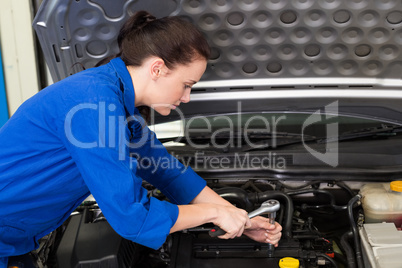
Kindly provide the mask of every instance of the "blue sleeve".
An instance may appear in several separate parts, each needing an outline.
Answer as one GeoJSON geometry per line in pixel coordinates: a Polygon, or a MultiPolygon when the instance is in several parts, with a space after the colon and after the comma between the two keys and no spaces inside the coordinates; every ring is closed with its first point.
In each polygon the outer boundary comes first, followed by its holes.
{"type": "Polygon", "coordinates": [[[138,161],[137,169],[135,170],[136,174],[156,187],[172,201],[176,204],[187,204],[197,196],[206,185],[206,181],[196,174],[190,167],[186,167],[173,156],[167,152],[166,148],[162,145],[153,132],[146,127],[141,117],[137,118],[129,125],[137,135],[133,135],[130,145],[130,155],[138,161]]]}
{"type": "Polygon", "coordinates": [[[62,131],[60,135],[66,147],[77,166],[87,186],[99,205],[108,221],[117,233],[126,238],[149,247],[156,249],[162,245],[178,217],[178,206],[171,203],[147,197],[147,192],[142,186],[142,178],[138,177],[132,170],[137,168],[138,162],[128,156],[127,141],[130,137],[130,132],[124,123],[125,117],[124,109],[115,105],[118,100],[100,101],[95,98],[90,102],[78,104],[66,112],[66,117],[63,121],[64,125],[59,127],[62,131]]]}

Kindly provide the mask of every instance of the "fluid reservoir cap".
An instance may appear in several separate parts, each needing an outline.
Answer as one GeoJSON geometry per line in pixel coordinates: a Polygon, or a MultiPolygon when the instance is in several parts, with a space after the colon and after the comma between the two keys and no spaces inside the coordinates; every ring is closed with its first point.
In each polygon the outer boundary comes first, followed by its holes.
{"type": "Polygon", "coordinates": [[[402,181],[392,181],[390,184],[390,188],[392,191],[401,192],[402,192],[402,181]]]}
{"type": "Polygon", "coordinates": [[[279,267],[282,268],[299,268],[299,260],[291,257],[287,257],[280,259],[279,263],[279,267]]]}

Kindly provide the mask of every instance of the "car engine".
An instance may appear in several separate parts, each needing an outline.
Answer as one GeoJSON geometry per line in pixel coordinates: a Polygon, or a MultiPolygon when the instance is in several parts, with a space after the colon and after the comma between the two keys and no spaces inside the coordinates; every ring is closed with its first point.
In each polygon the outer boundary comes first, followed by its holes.
{"type": "MultiPolygon", "coordinates": [[[[362,255],[360,247],[356,248],[355,242],[358,237],[356,226],[363,223],[363,215],[357,190],[342,182],[330,181],[313,181],[301,183],[290,183],[283,181],[271,181],[260,179],[237,179],[232,181],[226,178],[225,180],[213,179],[208,180],[209,184],[216,192],[236,206],[250,212],[260,207],[263,202],[269,200],[276,200],[281,204],[275,218],[283,227],[282,238],[270,257],[267,244],[259,243],[244,236],[230,240],[224,240],[208,235],[213,225],[206,225],[177,232],[170,235],[164,245],[159,250],[153,250],[124,239],[114,232],[103,216],[95,201],[85,201],[61,228],[60,227],[51,252],[46,258],[47,266],[50,262],[57,267],[207,267],[339,267],[345,265],[356,268],[357,256],[362,255]],[[295,262],[300,266],[287,266],[295,262]]],[[[149,190],[149,194],[160,199],[166,198],[157,190],[145,182],[144,186],[149,190]]]]}

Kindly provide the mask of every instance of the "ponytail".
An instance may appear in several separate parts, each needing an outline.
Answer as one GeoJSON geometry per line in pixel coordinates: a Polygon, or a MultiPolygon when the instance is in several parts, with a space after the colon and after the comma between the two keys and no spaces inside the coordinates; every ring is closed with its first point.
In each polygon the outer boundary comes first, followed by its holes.
{"type": "Polygon", "coordinates": [[[117,39],[119,48],[121,49],[121,45],[123,40],[133,31],[139,30],[149,23],[156,20],[156,19],[157,18],[145,11],[139,11],[125,23],[122,27],[120,31],[117,39]]]}
{"type": "Polygon", "coordinates": [[[125,22],[121,28],[118,35],[117,40],[118,45],[119,49],[119,53],[111,55],[99,61],[95,66],[96,67],[103,65],[107,63],[111,60],[117,57],[121,57],[121,49],[122,41],[132,32],[142,28],[144,26],[148,23],[153,21],[157,18],[145,11],[138,11],[135,15],[125,22]]]}

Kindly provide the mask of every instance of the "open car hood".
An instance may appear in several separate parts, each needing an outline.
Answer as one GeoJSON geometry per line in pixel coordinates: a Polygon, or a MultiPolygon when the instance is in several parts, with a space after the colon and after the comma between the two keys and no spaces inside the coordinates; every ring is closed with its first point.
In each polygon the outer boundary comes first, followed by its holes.
{"type": "Polygon", "coordinates": [[[193,22],[206,36],[213,51],[205,73],[198,84],[193,87],[191,104],[182,104],[179,114],[174,112],[168,117],[156,116],[156,122],[174,120],[184,116],[237,112],[240,100],[242,112],[269,111],[314,111],[334,101],[339,101],[339,113],[381,119],[402,124],[402,71],[402,1],[284,1],[184,0],[118,0],[114,1],[100,0],[44,0],[33,23],[53,79],[57,81],[82,70],[91,68],[101,59],[118,52],[116,39],[121,26],[130,15],[139,10],[146,10],[158,17],[180,15],[193,22]]]}

